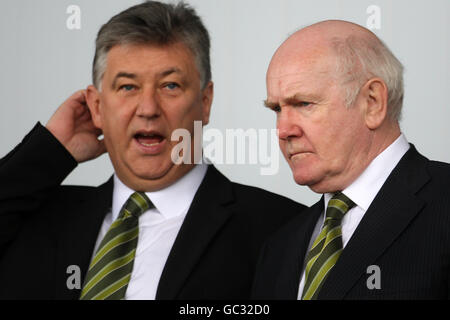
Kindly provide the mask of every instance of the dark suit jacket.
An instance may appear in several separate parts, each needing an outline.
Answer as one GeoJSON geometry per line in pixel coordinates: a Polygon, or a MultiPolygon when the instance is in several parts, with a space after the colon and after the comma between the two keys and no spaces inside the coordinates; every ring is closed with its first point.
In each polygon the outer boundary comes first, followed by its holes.
{"type": "MultiPolygon", "coordinates": [[[[65,149],[45,128],[38,124],[17,147],[0,161],[0,298],[77,299],[81,290],[69,290],[66,283],[73,271],[67,273],[67,268],[72,265],[80,266],[83,281],[88,268],[98,234],[105,215],[111,208],[113,184],[113,178],[100,187],[66,186],[59,185],[78,164],[65,149]]],[[[250,297],[251,285],[259,250],[264,239],[288,219],[301,212],[304,206],[280,196],[257,188],[245,186],[231,182],[211,165],[195,196],[167,260],[157,290],[156,299],[246,299],[250,297]]]]}
{"type": "MultiPolygon", "coordinates": [[[[330,272],[319,294],[318,299],[447,299],[449,295],[450,255],[450,165],[429,160],[420,155],[412,145],[382,187],[347,244],[334,268],[330,272]],[[380,275],[381,289],[368,289],[367,282],[373,285],[376,274],[380,275]],[[380,268],[379,274],[367,268],[373,264],[380,268]]],[[[317,204],[304,211],[267,241],[262,250],[253,290],[253,297],[261,299],[297,299],[298,291],[302,268],[314,227],[323,211],[323,198],[317,204]]]]}

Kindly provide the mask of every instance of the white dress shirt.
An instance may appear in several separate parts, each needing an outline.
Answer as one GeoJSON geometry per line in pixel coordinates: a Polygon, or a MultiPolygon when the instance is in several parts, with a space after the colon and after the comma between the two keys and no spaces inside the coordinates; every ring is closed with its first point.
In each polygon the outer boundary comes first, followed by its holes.
{"type": "MultiPolygon", "coordinates": [[[[409,143],[402,133],[392,144],[376,157],[356,180],[342,192],[355,203],[355,206],[346,213],[342,221],[342,239],[344,248],[350,239],[374,199],[389,176],[392,171],[410,147],[409,143]]],[[[309,244],[308,252],[316,238],[319,235],[325,219],[328,202],[334,194],[328,193],[324,195],[324,211],[322,215],[319,219],[316,225],[309,244]]],[[[302,294],[305,282],[305,272],[306,260],[304,263],[298,294],[298,299],[301,299],[302,294]]]]}
{"type": "MultiPolygon", "coordinates": [[[[170,251],[194,197],[206,173],[208,165],[204,164],[197,165],[184,176],[173,184],[166,188],[155,192],[147,192],[146,194],[156,207],[143,213],[139,219],[139,233],[135,259],[131,278],[126,292],[125,299],[130,300],[154,300],[161,275],[170,251]]],[[[118,217],[120,210],[131,194],[135,192],[122,183],[115,174],[112,207],[112,211],[106,215],[97,239],[95,252],[110,226],[118,217]]]]}

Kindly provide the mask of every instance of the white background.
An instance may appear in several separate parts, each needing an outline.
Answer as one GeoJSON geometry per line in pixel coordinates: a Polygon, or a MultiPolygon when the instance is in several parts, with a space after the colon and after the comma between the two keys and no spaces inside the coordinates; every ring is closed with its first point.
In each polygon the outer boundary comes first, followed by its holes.
{"type": "MultiPolygon", "coordinates": [[[[450,162],[450,127],[448,123],[450,112],[447,103],[450,81],[450,0],[398,0],[394,1],[336,0],[304,1],[296,0],[189,0],[203,20],[209,30],[212,42],[212,68],[215,93],[210,127],[222,130],[229,128],[275,128],[275,115],[261,105],[266,96],[265,73],[272,54],[285,38],[300,27],[325,19],[344,19],[365,26],[370,15],[366,11],[370,5],[377,5],[381,10],[381,30],[373,30],[391,49],[405,66],[405,101],[401,127],[409,141],[415,144],[418,150],[429,158],[450,162]]],[[[121,0],[2,0],[0,26],[1,47],[0,58],[0,158],[9,152],[38,121],[45,124],[59,105],[76,90],[84,88],[91,83],[91,65],[94,53],[94,40],[101,25],[118,12],[141,1],[121,0]],[[68,5],[77,5],[81,10],[81,30],[69,30],[65,24],[70,14],[66,13],[68,5]]],[[[276,176],[261,176],[259,165],[218,165],[219,169],[234,181],[257,186],[273,191],[309,205],[313,204],[320,197],[306,188],[295,184],[287,165],[280,154],[280,170],[276,176]]],[[[79,166],[66,180],[66,184],[98,185],[104,182],[113,172],[108,156],[104,155],[98,159],[79,166]]]]}

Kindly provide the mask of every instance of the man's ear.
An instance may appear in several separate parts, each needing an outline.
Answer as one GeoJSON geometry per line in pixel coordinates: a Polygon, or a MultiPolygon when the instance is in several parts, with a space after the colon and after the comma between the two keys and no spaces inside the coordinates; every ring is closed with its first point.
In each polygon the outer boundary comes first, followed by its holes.
{"type": "Polygon", "coordinates": [[[202,121],[203,125],[207,125],[209,123],[210,113],[211,108],[213,99],[214,91],[214,85],[212,81],[210,81],[202,91],[202,99],[203,117],[202,121]]]}
{"type": "Polygon", "coordinates": [[[92,85],[87,86],[86,94],[86,98],[87,104],[89,108],[91,116],[94,126],[100,129],[102,129],[102,124],[100,112],[100,93],[96,87],[92,85]]]}
{"type": "Polygon", "coordinates": [[[387,109],[388,91],[387,87],[385,83],[382,79],[378,78],[372,78],[362,87],[361,92],[361,96],[366,106],[364,115],[366,124],[369,129],[374,130],[381,126],[387,117],[387,109]]]}

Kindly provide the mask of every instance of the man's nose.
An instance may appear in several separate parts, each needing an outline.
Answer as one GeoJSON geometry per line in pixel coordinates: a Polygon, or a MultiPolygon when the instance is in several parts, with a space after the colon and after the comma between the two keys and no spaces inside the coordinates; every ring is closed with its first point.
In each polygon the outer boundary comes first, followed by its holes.
{"type": "Polygon", "coordinates": [[[136,111],[136,115],[140,117],[151,118],[160,116],[161,110],[160,102],[156,94],[155,90],[147,90],[143,92],[136,111]]]}
{"type": "Polygon", "coordinates": [[[303,132],[298,115],[289,107],[283,107],[279,113],[277,120],[277,126],[279,139],[286,140],[293,138],[302,136],[303,132]]]}

